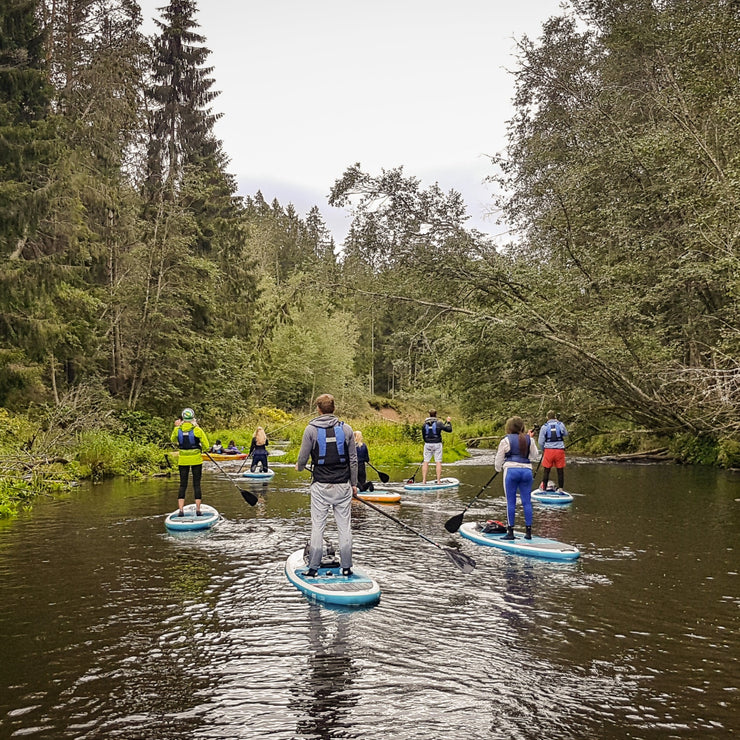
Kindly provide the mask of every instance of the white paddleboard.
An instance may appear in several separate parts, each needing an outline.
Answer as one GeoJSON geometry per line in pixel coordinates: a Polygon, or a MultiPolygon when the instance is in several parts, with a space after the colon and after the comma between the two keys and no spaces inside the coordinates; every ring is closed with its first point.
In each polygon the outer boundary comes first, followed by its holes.
{"type": "Polygon", "coordinates": [[[549,539],[533,535],[530,540],[525,539],[523,533],[515,532],[515,540],[504,540],[505,533],[483,533],[481,525],[477,522],[467,522],[461,526],[459,531],[462,536],[478,544],[497,548],[508,552],[553,560],[574,560],[580,556],[580,551],[575,546],[549,539]]]}
{"type": "Polygon", "coordinates": [[[434,491],[455,488],[460,485],[460,481],[453,477],[445,477],[438,483],[435,481],[428,481],[425,483],[406,483],[404,486],[404,490],[411,491],[434,491]]]}
{"type": "Polygon", "coordinates": [[[291,554],[287,559],[285,566],[285,572],[289,581],[312,601],[320,603],[348,606],[364,606],[373,604],[379,601],[381,594],[380,588],[376,581],[369,576],[366,571],[353,565],[351,576],[343,576],[340,566],[319,568],[316,577],[308,577],[304,574],[309,569],[304,560],[304,549],[300,549],[291,554]]]}

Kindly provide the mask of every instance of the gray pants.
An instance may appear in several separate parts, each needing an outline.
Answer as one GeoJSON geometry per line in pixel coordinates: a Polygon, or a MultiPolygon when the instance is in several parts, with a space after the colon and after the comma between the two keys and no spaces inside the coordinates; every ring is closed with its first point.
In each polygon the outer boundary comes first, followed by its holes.
{"type": "Polygon", "coordinates": [[[323,535],[329,512],[333,510],[338,532],[339,542],[340,563],[342,568],[350,568],[352,563],[351,503],[352,499],[352,488],[350,483],[325,483],[313,481],[310,487],[312,529],[310,542],[311,546],[309,568],[318,569],[320,564],[323,546],[323,535]]]}

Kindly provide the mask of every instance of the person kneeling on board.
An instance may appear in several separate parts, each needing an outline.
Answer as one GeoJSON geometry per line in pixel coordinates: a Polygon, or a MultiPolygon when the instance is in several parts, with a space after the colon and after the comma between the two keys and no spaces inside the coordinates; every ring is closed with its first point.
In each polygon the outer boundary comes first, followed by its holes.
{"type": "Polygon", "coordinates": [[[534,439],[528,434],[523,420],[518,415],[508,419],[505,426],[505,435],[499,443],[494,462],[495,470],[504,473],[503,481],[507,502],[507,533],[503,539],[514,540],[514,527],[517,492],[518,490],[524,512],[526,529],[525,539],[532,539],[533,508],[531,501],[531,492],[533,481],[532,462],[537,460],[539,453],[534,439]]]}
{"type": "Polygon", "coordinates": [[[335,405],[333,395],[321,394],[316,401],[319,416],[309,422],[304,431],[296,467],[298,471],[305,470],[310,456],[312,463],[312,481],[310,487],[312,529],[311,533],[309,567],[305,575],[309,577],[316,576],[321,562],[324,538],[324,530],[329,513],[333,511],[338,533],[340,561],[343,576],[351,576],[352,556],[351,505],[353,496],[357,494],[357,476],[358,468],[356,447],[353,430],[334,415],[335,405]]]}
{"type": "Polygon", "coordinates": [[[374,483],[367,481],[366,465],[370,462],[368,447],[364,442],[361,430],[355,430],[354,435],[357,454],[358,466],[358,490],[361,492],[370,491],[374,491],[374,483]]]}

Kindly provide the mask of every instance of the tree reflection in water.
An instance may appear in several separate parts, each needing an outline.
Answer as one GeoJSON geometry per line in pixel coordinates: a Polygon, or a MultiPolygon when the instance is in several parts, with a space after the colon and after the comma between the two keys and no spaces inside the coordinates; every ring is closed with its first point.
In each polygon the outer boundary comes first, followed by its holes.
{"type": "Polygon", "coordinates": [[[356,736],[343,720],[358,700],[358,692],[351,689],[358,670],[353,664],[348,641],[351,615],[348,611],[331,610],[311,603],[309,610],[309,651],[305,674],[305,681],[299,681],[294,690],[296,697],[296,707],[305,713],[297,722],[296,730],[301,738],[350,738],[356,736]]]}

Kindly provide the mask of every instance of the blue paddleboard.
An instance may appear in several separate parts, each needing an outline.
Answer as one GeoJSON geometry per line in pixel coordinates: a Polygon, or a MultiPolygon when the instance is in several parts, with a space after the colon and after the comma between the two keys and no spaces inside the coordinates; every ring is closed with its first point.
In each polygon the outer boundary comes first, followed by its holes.
{"type": "Polygon", "coordinates": [[[462,536],[478,544],[497,548],[508,552],[547,559],[564,561],[577,559],[580,555],[580,551],[575,546],[533,535],[531,540],[526,540],[522,532],[515,532],[515,540],[504,540],[505,533],[484,533],[480,524],[476,522],[467,522],[461,526],[459,531],[462,536]]]}
{"type": "Polygon", "coordinates": [[[320,567],[316,577],[305,577],[308,567],[304,561],[304,549],[300,549],[289,555],[285,565],[285,572],[289,581],[312,601],[321,603],[348,606],[364,606],[373,604],[380,600],[381,593],[379,585],[363,569],[352,566],[353,575],[345,577],[341,573],[341,569],[338,564],[334,567],[320,567]]]}
{"type": "Polygon", "coordinates": [[[165,526],[168,530],[175,531],[193,531],[209,529],[219,521],[220,515],[216,509],[206,504],[201,504],[201,516],[196,516],[196,508],[195,504],[189,504],[184,507],[184,516],[180,517],[178,509],[167,516],[165,520],[165,526]]]}
{"type": "Polygon", "coordinates": [[[247,471],[241,474],[241,477],[253,480],[270,480],[275,474],[274,470],[268,469],[267,471],[261,472],[254,471],[256,472],[247,471]]]}
{"type": "Polygon", "coordinates": [[[538,488],[532,491],[531,494],[532,499],[547,504],[568,504],[573,502],[573,496],[569,493],[564,491],[560,492],[548,490],[549,491],[544,491],[538,488]]]}

